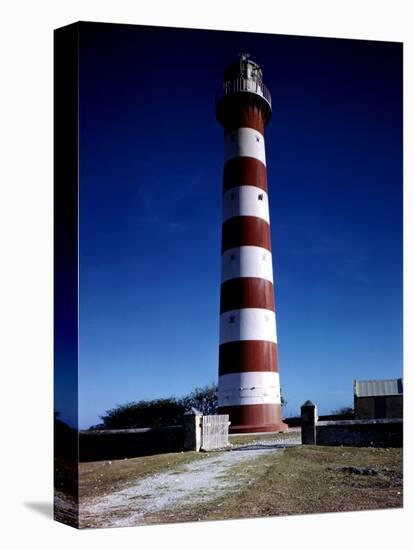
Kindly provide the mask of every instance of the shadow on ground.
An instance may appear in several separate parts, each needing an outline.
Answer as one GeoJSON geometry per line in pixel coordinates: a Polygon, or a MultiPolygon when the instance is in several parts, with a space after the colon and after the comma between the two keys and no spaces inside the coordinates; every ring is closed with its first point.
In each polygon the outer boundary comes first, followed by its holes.
{"type": "Polygon", "coordinates": [[[256,451],[257,450],[282,449],[292,447],[299,445],[298,443],[281,443],[277,444],[250,444],[233,447],[230,451],[245,451],[252,450],[256,451]]]}
{"type": "Polygon", "coordinates": [[[44,517],[46,517],[49,519],[53,519],[53,503],[51,502],[23,502],[24,506],[36,512],[44,517]]]}

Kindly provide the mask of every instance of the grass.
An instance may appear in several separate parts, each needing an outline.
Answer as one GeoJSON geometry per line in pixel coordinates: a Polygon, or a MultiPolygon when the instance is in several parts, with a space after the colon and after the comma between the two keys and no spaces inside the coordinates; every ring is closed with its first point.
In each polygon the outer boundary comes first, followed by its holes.
{"type": "Polygon", "coordinates": [[[284,515],[398,508],[403,506],[402,449],[353,448],[349,447],[321,447],[305,446],[286,449],[283,453],[260,457],[253,463],[235,467],[228,471],[228,476],[235,478],[243,478],[243,485],[238,491],[221,496],[212,501],[182,506],[178,509],[165,510],[144,518],[147,523],[153,523],[233,519],[284,515]],[[371,468],[377,471],[377,475],[365,476],[345,472],[340,469],[347,466],[371,468]],[[250,477],[249,482],[245,482],[245,473],[250,477]]]}
{"type": "MultiPolygon", "coordinates": [[[[145,524],[246,518],[285,515],[399,508],[403,506],[403,450],[394,448],[386,449],[376,448],[306,446],[290,447],[278,453],[265,453],[253,459],[230,467],[222,477],[222,481],[236,481],[229,491],[219,494],[212,500],[189,501],[185,504],[145,515],[145,524]],[[375,469],[377,475],[359,475],[342,469],[350,467],[375,469]]],[[[186,452],[162,454],[125,460],[121,460],[81,463],[79,477],[81,498],[106,495],[134,484],[142,478],[160,472],[176,473],[184,470],[186,464],[195,460],[202,460],[215,453],[186,452]]],[[[255,436],[230,436],[232,445],[250,444],[258,440],[274,439],[274,434],[255,436]]],[[[284,433],[276,436],[287,439],[297,434],[284,433]]]]}
{"type": "MultiPolygon", "coordinates": [[[[135,483],[145,476],[161,472],[177,473],[182,471],[187,463],[210,456],[210,453],[184,452],[186,453],[168,453],[127,459],[86,462],[79,464],[79,498],[102,496],[127,487],[135,483]]],[[[274,439],[274,434],[250,436],[229,436],[230,443],[234,445],[253,443],[260,440],[274,439]]],[[[296,434],[283,433],[277,434],[277,438],[282,437],[288,438],[296,436],[296,434]]]]}

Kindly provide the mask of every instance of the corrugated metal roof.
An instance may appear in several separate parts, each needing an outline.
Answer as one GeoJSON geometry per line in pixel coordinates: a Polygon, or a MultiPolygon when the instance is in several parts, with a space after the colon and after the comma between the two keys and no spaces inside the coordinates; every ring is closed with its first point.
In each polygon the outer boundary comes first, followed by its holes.
{"type": "Polygon", "coordinates": [[[397,379],[375,380],[354,381],[354,393],[356,397],[378,396],[403,395],[403,381],[402,377],[397,379]]]}

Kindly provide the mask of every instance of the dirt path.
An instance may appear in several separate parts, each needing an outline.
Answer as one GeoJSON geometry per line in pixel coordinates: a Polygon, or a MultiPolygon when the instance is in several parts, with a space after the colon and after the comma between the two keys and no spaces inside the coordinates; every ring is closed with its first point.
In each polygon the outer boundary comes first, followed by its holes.
{"type": "Polygon", "coordinates": [[[135,485],[105,496],[85,499],[81,502],[80,509],[81,526],[107,527],[126,526],[145,524],[145,515],[172,508],[180,504],[194,504],[211,500],[223,494],[237,490],[243,485],[251,482],[251,468],[248,474],[237,472],[236,476],[229,475],[232,468],[241,465],[253,464],[255,459],[269,453],[280,453],[285,447],[294,446],[300,443],[299,438],[279,439],[275,435],[274,439],[268,439],[251,443],[246,445],[236,445],[229,451],[211,453],[209,457],[194,461],[178,468],[172,472],[155,474],[146,477],[135,485]]]}

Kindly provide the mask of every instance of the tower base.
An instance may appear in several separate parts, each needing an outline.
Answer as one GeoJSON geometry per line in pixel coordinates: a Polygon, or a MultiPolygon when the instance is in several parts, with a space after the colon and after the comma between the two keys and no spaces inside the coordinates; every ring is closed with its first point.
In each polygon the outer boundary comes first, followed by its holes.
{"type": "Polygon", "coordinates": [[[246,425],[233,426],[232,423],[229,428],[229,434],[239,434],[266,433],[271,432],[269,433],[274,433],[283,432],[288,430],[288,425],[283,422],[279,423],[275,425],[250,426],[246,425]]]}
{"type": "Polygon", "coordinates": [[[263,404],[261,405],[246,405],[222,407],[218,407],[218,414],[228,414],[231,423],[229,427],[229,433],[248,433],[271,432],[277,432],[286,431],[289,426],[282,421],[281,405],[271,404],[263,404]]]}

